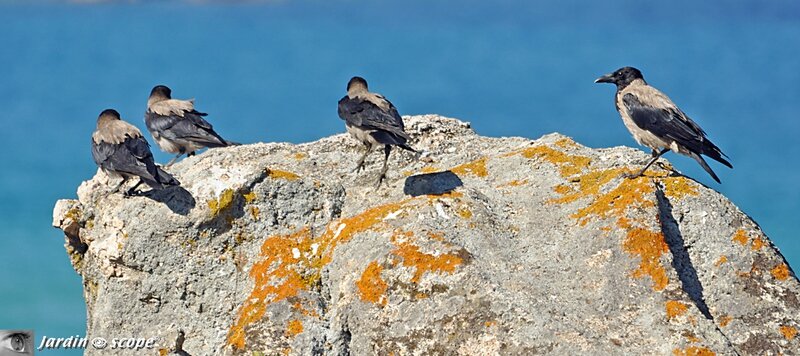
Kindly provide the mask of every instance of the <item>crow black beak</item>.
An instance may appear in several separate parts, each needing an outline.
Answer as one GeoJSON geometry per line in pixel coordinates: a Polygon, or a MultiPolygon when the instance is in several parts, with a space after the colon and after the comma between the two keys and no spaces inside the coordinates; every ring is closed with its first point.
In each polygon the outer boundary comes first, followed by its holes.
{"type": "Polygon", "coordinates": [[[612,74],[607,74],[596,79],[595,82],[596,83],[614,83],[614,78],[612,74]]]}

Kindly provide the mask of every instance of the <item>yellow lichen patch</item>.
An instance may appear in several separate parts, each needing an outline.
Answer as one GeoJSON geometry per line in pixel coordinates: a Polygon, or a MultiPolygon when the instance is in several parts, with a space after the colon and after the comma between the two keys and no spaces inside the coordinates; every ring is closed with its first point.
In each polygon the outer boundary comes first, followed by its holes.
{"type": "Polygon", "coordinates": [[[718,267],[723,264],[727,262],[728,260],[727,256],[723,255],[724,256],[720,256],[720,258],[713,264],[717,267],[718,267]]]}
{"type": "Polygon", "coordinates": [[[348,240],[356,234],[376,227],[387,215],[400,209],[408,200],[382,205],[365,211],[360,214],[329,223],[322,235],[316,238],[313,237],[309,228],[305,227],[296,232],[286,235],[279,235],[268,237],[261,246],[259,261],[253,264],[249,276],[254,279],[254,288],[240,309],[237,320],[228,332],[228,343],[238,349],[245,348],[245,330],[248,325],[261,319],[269,305],[298,295],[302,290],[306,290],[319,280],[322,267],[329,263],[337,245],[348,240]]]}
{"type": "Polygon", "coordinates": [[[586,197],[594,197],[600,194],[600,191],[603,187],[614,179],[619,177],[624,173],[630,172],[630,170],[623,168],[614,168],[614,169],[591,171],[574,179],[578,184],[577,190],[574,190],[568,186],[561,185],[554,188],[556,192],[563,195],[561,198],[553,199],[549,202],[554,203],[570,203],[586,197]]]}
{"type": "Polygon", "coordinates": [[[669,251],[668,245],[665,242],[663,234],[659,232],[653,232],[640,228],[633,228],[628,233],[623,245],[626,252],[640,256],[641,260],[639,266],[633,273],[633,277],[640,278],[646,276],[650,276],[653,282],[653,289],[658,291],[664,289],[668,283],[668,278],[665,269],[660,260],[662,255],[669,251]]]}
{"type": "Polygon", "coordinates": [[[422,173],[426,174],[433,173],[438,171],[438,169],[432,166],[425,166],[419,171],[422,173]]]}
{"type": "Polygon", "coordinates": [[[375,304],[382,305],[382,306],[387,304],[387,298],[385,294],[388,288],[387,283],[382,279],[381,274],[383,267],[375,261],[372,261],[367,267],[362,274],[360,279],[356,281],[356,285],[359,291],[359,296],[361,300],[375,304]]]}
{"type": "Polygon", "coordinates": [[[442,272],[453,273],[456,267],[460,265],[463,261],[461,257],[456,254],[445,254],[435,255],[423,253],[419,250],[419,247],[406,243],[401,243],[397,245],[397,248],[391,253],[403,259],[402,266],[415,268],[414,274],[411,281],[417,283],[426,272],[442,272]]]}
{"type": "Polygon", "coordinates": [[[780,327],[780,331],[787,340],[791,341],[795,338],[798,333],[798,331],[795,327],[784,325],[780,327]]]}
{"type": "Polygon", "coordinates": [[[170,350],[165,348],[160,348],[158,351],[159,355],[162,356],[167,356],[165,355],[169,354],[170,350]]]}
{"type": "Polygon", "coordinates": [[[680,200],[688,196],[695,196],[699,195],[697,184],[684,177],[666,177],[662,179],[664,187],[664,193],[668,198],[680,200]]]}
{"type": "Polygon", "coordinates": [[[208,201],[208,206],[211,212],[212,217],[216,217],[222,211],[228,208],[232,203],[234,199],[234,191],[230,189],[225,189],[220,195],[217,199],[213,199],[208,201]]]}
{"type": "Polygon", "coordinates": [[[472,211],[466,205],[462,205],[464,206],[459,207],[456,211],[459,216],[465,219],[470,219],[473,215],[472,211]]]}
{"type": "Polygon", "coordinates": [[[252,191],[242,195],[244,199],[247,204],[251,203],[257,199],[257,195],[256,193],[252,191]]]}
{"type": "Polygon", "coordinates": [[[267,175],[271,178],[275,179],[296,180],[300,178],[301,177],[292,172],[273,169],[268,168],[267,171],[267,175]]]}
{"type": "Polygon", "coordinates": [[[725,327],[734,319],[729,315],[724,315],[720,317],[719,318],[719,326],[721,327],[725,327]]]}
{"type": "Polygon", "coordinates": [[[748,240],[748,238],[747,234],[744,230],[740,229],[738,230],[737,230],[732,239],[733,241],[738,243],[743,246],[747,244],[748,240]]]}
{"type": "Polygon", "coordinates": [[[779,280],[785,280],[789,277],[790,273],[788,266],[784,263],[782,263],[771,270],[771,273],[773,277],[779,280]]]}
{"type": "Polygon", "coordinates": [[[497,321],[493,320],[489,321],[487,321],[484,323],[485,327],[491,327],[497,324],[497,321]]]}
{"type": "Polygon", "coordinates": [[[665,307],[666,311],[667,319],[670,320],[686,313],[687,309],[687,305],[682,302],[674,300],[668,300],[665,307]]]}
{"type": "Polygon", "coordinates": [[[295,319],[290,321],[289,321],[287,325],[286,334],[289,337],[293,337],[303,332],[304,328],[301,320],[295,319]]]}
{"type": "Polygon", "coordinates": [[[487,158],[485,157],[457,166],[452,168],[451,171],[457,175],[462,176],[471,175],[477,177],[484,177],[488,176],[488,171],[486,165],[487,158]]]}
{"type": "Polygon", "coordinates": [[[764,246],[765,242],[760,238],[758,237],[754,239],[752,243],[751,248],[754,251],[756,251],[760,249],[764,246]]]}
{"type": "Polygon", "coordinates": [[[260,215],[260,210],[259,208],[255,206],[251,206],[250,209],[251,216],[252,216],[254,220],[258,220],[260,215]]]}
{"type": "Polygon", "coordinates": [[[554,191],[559,194],[563,196],[573,192],[572,188],[571,187],[567,185],[562,184],[553,188],[554,191]]]}
{"type": "Polygon", "coordinates": [[[497,186],[497,188],[511,187],[515,187],[524,185],[528,183],[528,182],[527,178],[522,180],[513,180],[503,184],[497,186]]]}
{"type": "Polygon", "coordinates": [[[565,178],[579,173],[590,166],[591,160],[588,156],[570,155],[548,146],[540,145],[526,148],[512,152],[506,156],[519,154],[528,159],[542,159],[555,165],[559,168],[561,176],[565,178]]]}
{"type": "Polygon", "coordinates": [[[307,154],[300,152],[298,152],[293,155],[293,157],[297,160],[301,160],[307,158],[308,156],[307,154]]]}
{"type": "Polygon", "coordinates": [[[434,202],[437,198],[458,198],[463,197],[463,193],[453,190],[448,192],[440,194],[430,194],[426,195],[430,200],[430,202],[434,202]]]}
{"type": "Polygon", "coordinates": [[[561,138],[554,143],[557,147],[565,149],[572,148],[578,148],[579,146],[575,141],[569,138],[561,138]]]}
{"type": "Polygon", "coordinates": [[[700,347],[690,346],[682,350],[680,349],[673,349],[673,355],[678,356],[715,356],[715,353],[709,349],[705,347],[700,347]]]}

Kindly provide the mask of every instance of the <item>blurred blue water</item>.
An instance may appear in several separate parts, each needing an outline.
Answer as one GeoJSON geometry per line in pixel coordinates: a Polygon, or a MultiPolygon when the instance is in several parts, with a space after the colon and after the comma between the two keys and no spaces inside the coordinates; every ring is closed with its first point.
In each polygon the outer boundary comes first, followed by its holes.
{"type": "MultiPolygon", "coordinates": [[[[125,5],[66,5],[55,3],[0,5],[0,118],[5,167],[0,173],[0,220],[3,232],[0,260],[0,328],[36,328],[38,335],[68,336],[83,333],[86,321],[80,279],[68,263],[60,232],[49,227],[54,200],[75,196],[76,186],[96,172],[87,145],[99,111],[113,106],[140,129],[148,91],[154,84],[168,84],[177,98],[194,97],[224,137],[241,142],[270,141],[302,142],[344,131],[334,108],[352,74],[368,78],[371,88],[388,96],[403,114],[437,113],[470,121],[480,134],[496,136],[520,135],[534,138],[556,130],[592,147],[635,145],[613,109],[613,86],[592,84],[595,77],[627,64],[640,67],[648,81],[670,95],[732,159],[735,170],[712,164],[724,183],[718,186],[690,159],[667,154],[677,168],[726,195],[757,221],[791,262],[800,266],[800,243],[794,238],[799,226],[800,191],[797,187],[800,80],[800,3],[793,1],[730,1],[725,3],[614,1],[603,2],[447,1],[362,2],[341,0],[247,5],[184,5],[176,3],[125,5]]],[[[161,163],[170,157],[155,153],[161,163]]]]}

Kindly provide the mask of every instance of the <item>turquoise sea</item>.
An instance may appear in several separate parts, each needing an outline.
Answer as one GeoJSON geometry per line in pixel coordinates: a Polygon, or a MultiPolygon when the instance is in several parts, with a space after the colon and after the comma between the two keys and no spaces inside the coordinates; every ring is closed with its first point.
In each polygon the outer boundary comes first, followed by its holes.
{"type": "MultiPolygon", "coordinates": [[[[33,328],[40,335],[65,337],[85,333],[85,309],[80,278],[72,269],[64,251],[62,233],[50,227],[52,206],[57,199],[74,197],[78,184],[95,173],[88,145],[98,112],[111,107],[144,130],[143,115],[150,88],[157,84],[168,84],[177,98],[197,98],[197,104],[224,137],[240,142],[273,141],[302,142],[345,131],[335,109],[350,76],[361,75],[369,80],[371,88],[388,96],[403,114],[436,113],[469,121],[481,135],[538,137],[556,130],[592,147],[636,146],[613,108],[613,86],[593,84],[594,78],[627,64],[640,68],[649,82],[669,94],[731,158],[733,170],[711,163],[724,184],[715,184],[692,159],[667,154],[678,169],[728,196],[763,228],[792,264],[800,267],[800,191],[798,187],[800,146],[800,3],[794,0],[705,2],[684,0],[655,2],[634,0],[594,1],[362,1],[353,0],[289,1],[267,2],[126,2],[122,3],[0,2],[0,116],[3,165],[0,175],[0,328],[33,328]]],[[[170,157],[157,151],[156,159],[164,163],[170,157]]]]}

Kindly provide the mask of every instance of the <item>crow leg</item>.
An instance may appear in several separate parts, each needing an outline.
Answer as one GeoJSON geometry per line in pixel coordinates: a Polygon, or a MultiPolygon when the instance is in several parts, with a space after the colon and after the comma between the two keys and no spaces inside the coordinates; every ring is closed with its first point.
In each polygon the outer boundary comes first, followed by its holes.
{"type": "Polygon", "coordinates": [[[167,168],[171,167],[175,162],[177,160],[184,154],[182,152],[180,153],[167,163],[164,167],[167,168]]]}
{"type": "Polygon", "coordinates": [[[132,187],[129,190],[124,193],[124,196],[128,197],[137,195],[136,188],[142,184],[143,182],[144,181],[140,178],[138,182],[132,187]]]}
{"type": "Polygon", "coordinates": [[[638,173],[633,175],[627,174],[626,177],[629,178],[637,178],[643,175],[646,170],[654,163],[664,154],[670,150],[669,148],[665,148],[660,151],[661,152],[657,152],[654,150],[652,151],[653,155],[653,157],[638,173]]]}
{"type": "Polygon", "coordinates": [[[384,151],[385,155],[382,169],[379,178],[378,178],[376,187],[380,187],[380,186],[385,178],[388,170],[388,158],[390,154],[391,150],[391,145],[385,145],[384,147],[384,151]]]}
{"type": "Polygon", "coordinates": [[[365,149],[365,151],[357,162],[356,166],[353,170],[353,172],[358,172],[364,168],[364,163],[366,158],[370,152],[371,152],[372,148],[371,144],[367,143],[364,143],[365,149]]]}

